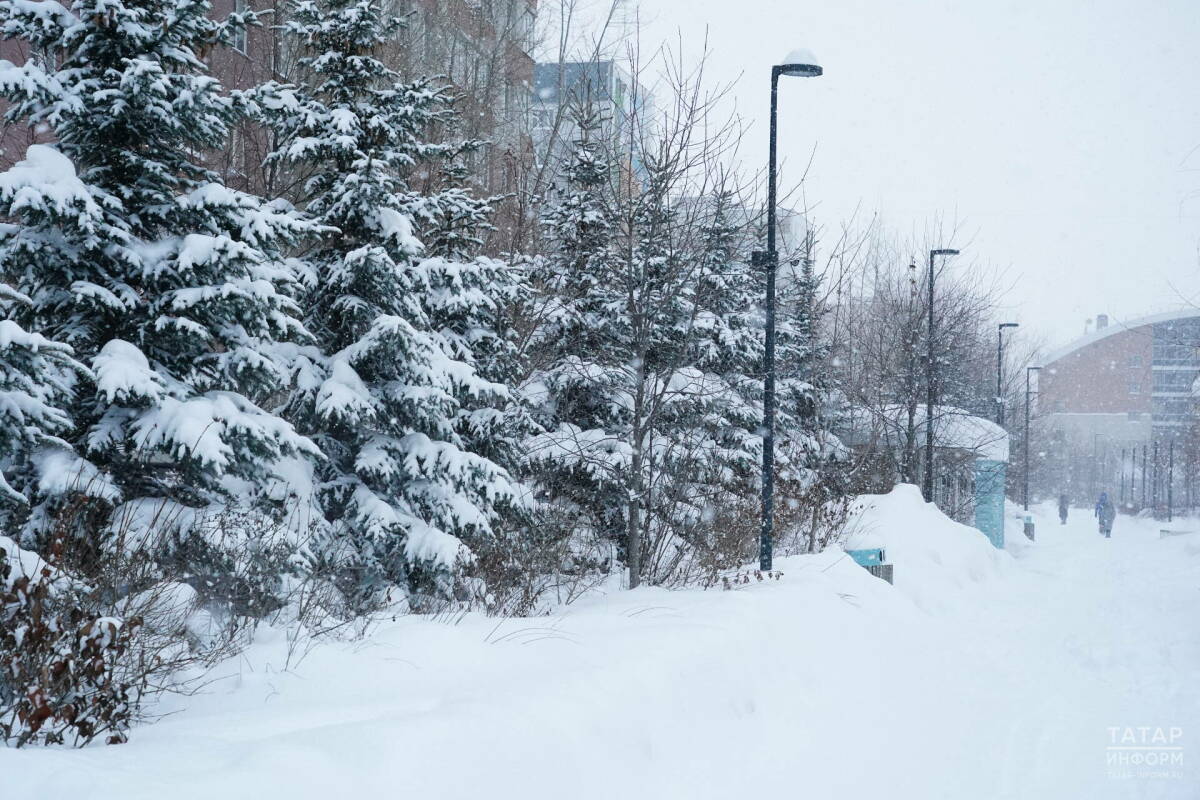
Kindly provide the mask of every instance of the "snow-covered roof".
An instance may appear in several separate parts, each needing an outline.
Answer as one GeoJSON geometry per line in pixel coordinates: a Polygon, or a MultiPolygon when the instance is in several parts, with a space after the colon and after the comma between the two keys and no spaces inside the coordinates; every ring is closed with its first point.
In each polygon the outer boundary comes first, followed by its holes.
{"type": "MultiPolygon", "coordinates": [[[[1008,432],[996,423],[953,406],[934,406],[934,428],[935,444],[939,447],[974,452],[978,458],[1004,462],[1009,461],[1010,445],[1008,432]]],[[[903,404],[886,405],[881,409],[855,409],[851,414],[851,426],[868,427],[883,422],[893,431],[900,431],[907,423],[907,409],[903,404]]],[[[914,421],[919,437],[923,441],[925,428],[926,408],[923,404],[917,407],[914,421]]]]}
{"type": "Polygon", "coordinates": [[[1193,308],[1150,315],[1123,322],[1112,321],[1105,327],[1087,334],[1048,354],[1042,362],[1046,365],[1050,365],[1083,348],[1115,335],[1151,325],[1200,317],[1200,311],[1193,308]]]}
{"type": "MultiPolygon", "coordinates": [[[[943,446],[966,450],[975,451],[979,457],[995,461],[1007,462],[1010,454],[1009,436],[1007,431],[994,422],[953,407],[944,406],[935,408],[935,421],[934,425],[935,441],[941,442],[943,446]]],[[[919,426],[924,431],[923,414],[919,426]]]]}

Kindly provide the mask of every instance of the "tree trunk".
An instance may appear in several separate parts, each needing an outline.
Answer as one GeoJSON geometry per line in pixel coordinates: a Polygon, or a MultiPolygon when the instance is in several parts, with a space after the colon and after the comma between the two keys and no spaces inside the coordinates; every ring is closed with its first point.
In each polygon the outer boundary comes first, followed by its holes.
{"type": "Polygon", "coordinates": [[[645,381],[645,353],[640,353],[637,361],[636,372],[637,388],[635,393],[631,442],[632,452],[628,484],[627,553],[629,568],[629,588],[634,589],[640,585],[642,568],[641,508],[643,497],[643,480],[642,471],[644,455],[644,408],[646,400],[645,381]]]}

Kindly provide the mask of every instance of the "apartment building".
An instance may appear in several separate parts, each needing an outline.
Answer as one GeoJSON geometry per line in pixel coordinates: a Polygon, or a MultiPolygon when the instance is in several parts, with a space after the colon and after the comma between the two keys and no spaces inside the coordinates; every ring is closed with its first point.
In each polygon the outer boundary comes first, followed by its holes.
{"type": "Polygon", "coordinates": [[[533,142],[539,165],[561,163],[580,134],[578,123],[580,111],[586,108],[596,115],[600,128],[599,132],[622,175],[636,185],[646,176],[642,148],[647,134],[651,132],[653,98],[616,60],[537,63],[534,76],[533,113],[533,142]]]}

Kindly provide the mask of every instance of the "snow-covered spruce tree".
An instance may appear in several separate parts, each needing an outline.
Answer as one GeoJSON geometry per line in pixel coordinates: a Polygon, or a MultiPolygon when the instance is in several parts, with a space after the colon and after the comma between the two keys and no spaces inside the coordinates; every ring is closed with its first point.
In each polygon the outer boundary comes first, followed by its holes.
{"type": "Polygon", "coordinates": [[[831,431],[840,410],[840,392],[827,366],[828,349],[821,332],[820,280],[814,268],[815,238],[811,231],[805,237],[798,261],[794,263],[780,294],[777,354],[779,416],[777,420],[776,496],[776,526],[784,535],[796,535],[796,546],[812,553],[824,548],[841,532],[848,518],[850,497],[845,455],[841,443],[831,431]]]}
{"type": "Polygon", "coordinates": [[[819,279],[816,274],[813,261],[815,240],[810,231],[806,236],[800,256],[785,276],[778,302],[776,349],[779,426],[788,440],[794,459],[793,470],[816,470],[829,456],[826,440],[828,424],[822,417],[825,398],[832,389],[830,378],[822,368],[826,353],[819,332],[820,312],[818,299],[819,279]]]}
{"type": "Polygon", "coordinates": [[[711,509],[745,488],[758,447],[755,434],[760,414],[752,379],[762,348],[755,344],[755,307],[749,296],[749,277],[733,253],[736,229],[726,218],[728,198],[681,204],[674,198],[687,184],[685,168],[668,142],[646,157],[642,184],[636,192],[621,192],[586,110],[581,117],[573,157],[565,169],[565,196],[543,218],[551,246],[538,277],[538,369],[527,389],[541,403],[539,420],[547,432],[531,440],[532,456],[543,464],[540,487],[565,518],[581,526],[580,533],[621,543],[632,579],[674,580],[686,565],[711,509]]]}
{"type": "MultiPolygon", "coordinates": [[[[573,108],[578,136],[563,167],[561,196],[542,217],[547,253],[534,262],[532,280],[535,291],[525,315],[535,321],[530,348],[535,369],[523,387],[542,432],[526,445],[536,468],[538,491],[555,511],[557,537],[578,542],[620,543],[626,534],[627,495],[625,482],[631,453],[623,436],[629,423],[626,369],[631,335],[619,278],[618,227],[612,193],[613,172],[600,130],[600,120],[594,108],[573,108]]],[[[585,546],[571,546],[581,563],[568,565],[575,569],[609,569],[612,549],[603,547],[589,559],[585,546]]]]}
{"type": "MultiPolygon", "coordinates": [[[[65,453],[70,447],[59,435],[71,429],[71,421],[58,405],[67,398],[75,375],[86,370],[72,358],[71,348],[26,330],[9,317],[17,307],[28,307],[31,300],[0,282],[0,308],[6,318],[0,319],[0,531],[12,532],[20,527],[28,510],[35,482],[33,462],[52,451],[65,453]]],[[[0,194],[9,189],[0,175],[0,194]]]]}
{"type": "Polygon", "coordinates": [[[662,143],[653,157],[648,157],[645,189],[634,199],[632,258],[626,269],[632,287],[628,294],[636,346],[631,362],[640,374],[632,392],[632,461],[641,467],[629,470],[633,481],[633,515],[643,517],[640,532],[630,525],[629,541],[643,543],[642,569],[646,579],[661,582],[689,580],[710,571],[722,559],[735,564],[746,555],[725,543],[722,531],[714,531],[722,510],[734,506],[757,487],[757,464],[760,454],[762,336],[754,274],[737,251],[738,226],[731,221],[732,197],[719,189],[689,203],[675,199],[689,184],[689,176],[669,143],[662,143]]]}
{"type": "MultiPolygon", "coordinates": [[[[457,428],[466,449],[489,458],[512,473],[521,472],[524,460],[521,439],[536,427],[526,408],[510,390],[524,370],[523,358],[518,351],[515,315],[530,292],[526,271],[505,260],[478,255],[485,234],[491,231],[492,202],[476,198],[466,187],[467,171],[462,162],[466,154],[484,146],[480,141],[432,145],[426,158],[439,168],[439,190],[423,195],[410,209],[424,249],[421,267],[428,276],[430,291],[421,299],[433,330],[438,331],[453,358],[471,364],[480,376],[505,391],[465,392],[458,398],[464,411],[457,416],[457,428]]],[[[455,114],[445,105],[450,98],[439,96],[441,123],[456,123],[455,114]]],[[[470,542],[473,549],[481,542],[470,542]]]]}
{"type": "Polygon", "coordinates": [[[497,355],[507,348],[495,327],[511,278],[504,263],[466,258],[472,227],[482,224],[487,208],[457,187],[429,197],[413,190],[405,178],[418,164],[433,165],[458,153],[457,145],[426,142],[428,127],[451,114],[448,95],[425,80],[406,83],[375,56],[404,23],[386,14],[377,0],[307,0],[291,5],[282,33],[297,42],[302,87],[262,86],[254,94],[281,143],[271,158],[307,177],[300,196],[308,215],[339,231],[305,255],[310,268],[309,324],[318,341],[313,374],[290,401],[294,417],[328,457],[317,469],[315,502],[330,526],[322,555],[339,571],[342,584],[358,603],[376,602],[393,586],[403,587],[412,603],[454,592],[456,570],[472,561],[472,547],[495,537],[498,517],[519,493],[502,462],[513,452],[506,440],[511,393],[478,354],[497,355]],[[426,230],[436,239],[432,253],[418,237],[426,230]]]}
{"type": "Polygon", "coordinates": [[[757,495],[761,457],[763,333],[761,276],[749,265],[744,240],[746,221],[734,221],[737,210],[734,195],[719,185],[704,201],[692,223],[699,229],[698,273],[693,297],[697,308],[687,361],[704,378],[697,383],[690,411],[679,423],[691,425],[698,444],[690,451],[688,468],[672,483],[671,492],[689,512],[685,535],[701,567],[711,570],[739,564],[748,555],[733,540],[732,522],[757,495]]]}
{"type": "Polygon", "coordinates": [[[0,271],[31,303],[15,310],[24,327],[70,345],[94,375],[78,382],[70,407],[76,456],[54,453],[41,460],[35,506],[23,536],[36,548],[69,527],[82,555],[74,566],[92,571],[106,546],[151,547],[137,537],[158,534],[156,551],[203,585],[214,544],[188,536],[188,522],[211,504],[224,503],[229,480],[252,495],[273,479],[273,468],[282,457],[316,452],[313,445],[263,406],[278,400],[288,375],[278,342],[306,337],[292,298],[293,269],[281,253],[310,228],[287,208],[221,186],[197,154],[222,146],[238,111],[199,58],[246,21],[246,14],[215,22],[203,0],[78,0],[67,8],[55,2],[0,1],[2,36],[27,42],[35,55],[22,66],[0,62],[0,93],[10,104],[7,120],[48,129],[56,144],[32,146],[24,160],[0,180],[23,188],[3,195],[0,214],[14,222],[0,231],[0,271]]]}
{"type": "Polygon", "coordinates": [[[518,343],[522,340],[519,312],[530,293],[525,259],[510,260],[477,256],[481,234],[491,230],[491,206],[473,197],[462,185],[466,173],[460,166],[461,147],[439,153],[443,189],[425,196],[417,223],[428,257],[421,266],[428,272],[431,291],[422,299],[432,328],[440,333],[444,348],[456,359],[474,366],[478,376],[505,391],[459,392],[455,428],[461,447],[504,468],[514,482],[515,496],[496,503],[489,531],[465,530],[458,534],[471,550],[472,558],[467,574],[472,580],[461,583],[494,614],[535,614],[554,564],[553,533],[545,527],[540,507],[528,486],[531,467],[523,443],[539,428],[527,404],[512,390],[526,375],[526,361],[518,343]]]}
{"type": "MultiPolygon", "coordinates": [[[[454,428],[460,448],[503,468],[512,483],[491,503],[489,527],[458,526],[455,533],[470,550],[470,563],[460,587],[486,603],[492,613],[524,614],[536,610],[545,566],[547,536],[531,493],[524,481],[530,469],[522,444],[538,427],[526,406],[512,390],[526,370],[517,345],[518,327],[514,317],[529,293],[525,270],[504,259],[477,255],[484,235],[491,230],[492,205],[476,197],[464,186],[467,174],[461,159],[483,143],[468,142],[434,147],[429,157],[440,169],[439,190],[424,194],[411,210],[426,256],[418,266],[427,276],[429,291],[420,298],[432,330],[437,332],[443,351],[462,364],[473,366],[477,378],[492,385],[484,392],[459,383],[454,428]]],[[[454,124],[454,118],[445,108],[440,116],[454,124]]]]}

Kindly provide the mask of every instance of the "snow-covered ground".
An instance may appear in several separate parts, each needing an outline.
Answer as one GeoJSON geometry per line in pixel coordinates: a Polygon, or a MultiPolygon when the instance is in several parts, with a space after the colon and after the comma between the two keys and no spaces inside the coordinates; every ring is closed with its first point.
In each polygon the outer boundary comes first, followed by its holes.
{"type": "Polygon", "coordinates": [[[897,569],[894,589],[837,553],[785,559],[783,580],[740,587],[738,591],[620,591],[577,603],[553,618],[499,621],[471,615],[456,621],[403,618],[378,630],[366,644],[321,646],[291,672],[281,672],[285,642],[264,640],[223,670],[227,677],[172,717],[133,732],[131,744],[82,750],[0,750],[0,798],[256,798],[722,798],[737,797],[1029,799],[1200,798],[1200,534],[1160,540],[1156,523],[1119,518],[1111,540],[1100,539],[1088,512],[1076,510],[1068,526],[1038,515],[1038,543],[1025,545],[1017,518],[1010,519],[1010,553],[996,553],[979,532],[949,522],[921,503],[911,486],[870,502],[859,531],[881,539],[897,569]],[[1152,752],[1183,762],[1153,769],[1109,763],[1152,752]],[[1154,750],[1111,750],[1161,730],[1173,742],[1144,742],[1154,750]]]}

